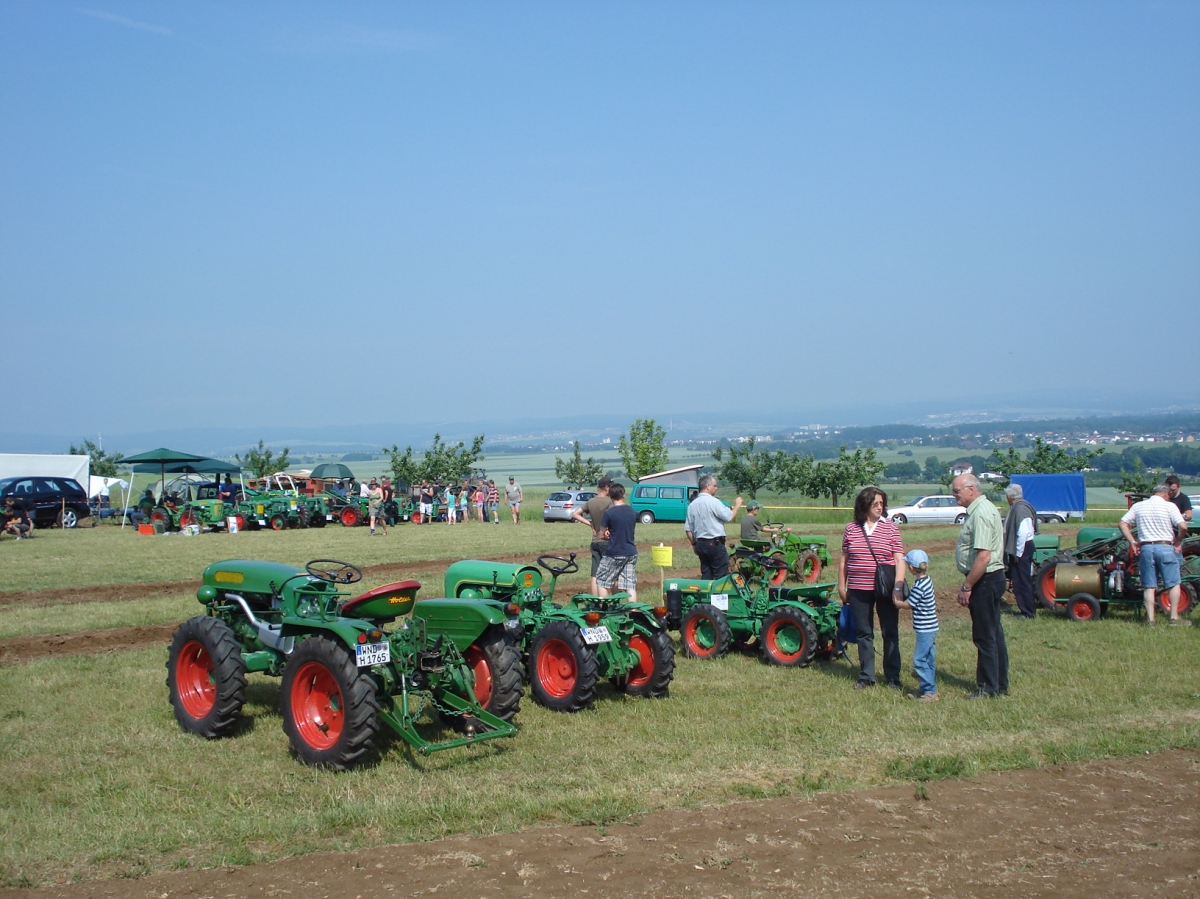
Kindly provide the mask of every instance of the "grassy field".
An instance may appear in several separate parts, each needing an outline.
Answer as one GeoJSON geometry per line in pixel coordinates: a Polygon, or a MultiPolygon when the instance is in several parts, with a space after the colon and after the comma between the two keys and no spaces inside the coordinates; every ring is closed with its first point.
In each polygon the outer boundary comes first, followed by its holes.
{"type": "MultiPolygon", "coordinates": [[[[918,707],[891,690],[851,691],[856,669],[842,660],[796,671],[768,667],[746,654],[704,664],[680,658],[670,698],[635,702],[604,688],[594,709],[570,717],[547,712],[525,699],[516,739],[421,759],[393,740],[373,766],[345,774],[311,771],[289,757],[277,707],[277,682],[253,675],[245,726],[231,739],[207,743],[180,731],[167,704],[163,648],[45,659],[0,667],[0,829],[0,885],[15,886],[107,876],[135,876],[161,868],[241,863],[305,852],[509,829],[544,822],[608,823],[653,810],[1004,769],[1200,745],[1199,629],[1145,629],[1121,611],[1087,626],[1049,616],[1007,624],[1012,668],[1012,696],[983,704],[963,698],[974,683],[974,651],[965,614],[944,606],[937,661],[944,702],[918,707]]],[[[531,522],[520,526],[400,526],[387,538],[368,538],[364,529],[141,539],[113,528],[42,532],[33,542],[3,542],[9,590],[195,578],[206,562],[233,555],[301,562],[312,556],[341,556],[362,564],[519,555],[586,547],[584,528],[531,522]]],[[[189,594],[170,591],[147,601],[0,607],[0,636],[178,621],[201,608],[189,594]]],[[[952,527],[904,528],[907,546],[944,545],[957,531],[952,527]]],[[[679,524],[638,528],[640,544],[681,539],[679,524]]],[[[934,553],[932,574],[940,588],[955,583],[949,552],[934,553]]],[[[911,690],[912,633],[902,624],[905,686],[911,690]]],[[[644,592],[657,579],[646,558],[640,570],[644,592]]],[[[678,563],[691,566],[695,560],[677,549],[678,563]]],[[[814,527],[833,536],[840,524],[814,527]]]]}

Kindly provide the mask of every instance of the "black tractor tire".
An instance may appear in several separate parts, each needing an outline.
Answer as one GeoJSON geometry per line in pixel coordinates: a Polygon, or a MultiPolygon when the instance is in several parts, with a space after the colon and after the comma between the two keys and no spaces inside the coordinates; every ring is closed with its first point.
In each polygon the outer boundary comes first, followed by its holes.
{"type": "Polygon", "coordinates": [[[659,630],[647,635],[635,631],[628,644],[641,656],[641,662],[623,678],[622,688],[627,695],[654,698],[667,696],[672,679],[675,665],[675,654],[673,641],[667,631],[659,630]]]}
{"type": "Polygon", "coordinates": [[[196,616],[184,622],[173,634],[166,664],[170,701],[179,724],[187,731],[211,739],[227,736],[236,728],[245,701],[246,687],[246,667],[241,654],[241,647],[231,627],[220,619],[208,616],[196,616]]]}
{"type": "Polygon", "coordinates": [[[327,520],[324,512],[319,511],[311,514],[308,526],[315,528],[323,528],[327,525],[327,520]]]}
{"type": "Polygon", "coordinates": [[[170,512],[166,507],[158,506],[153,509],[150,513],[149,519],[152,524],[155,521],[162,521],[165,532],[173,530],[173,520],[170,512]]]}
{"type": "Polygon", "coordinates": [[[588,707],[595,698],[598,675],[598,664],[595,653],[584,641],[579,628],[569,621],[551,621],[535,634],[530,645],[527,673],[534,701],[553,711],[576,712],[588,707]]]}
{"type": "Polygon", "coordinates": [[[346,770],[367,759],[373,749],[375,737],[379,729],[379,707],[374,682],[366,672],[358,669],[350,652],[341,644],[325,636],[310,636],[296,646],[283,672],[280,700],[284,731],[296,756],[307,765],[334,770],[346,770]]]}
{"type": "Polygon", "coordinates": [[[464,659],[473,672],[475,680],[474,691],[475,698],[484,710],[506,721],[511,721],[518,711],[523,691],[522,673],[519,654],[500,626],[491,626],[464,652],[464,659]]]}
{"type": "Polygon", "coordinates": [[[637,517],[637,522],[646,525],[653,524],[655,521],[654,513],[648,510],[642,510],[637,517]]]}
{"type": "Polygon", "coordinates": [[[297,514],[298,526],[301,528],[306,528],[310,526],[311,515],[308,506],[304,504],[300,504],[297,509],[297,514]]]}
{"type": "Polygon", "coordinates": [[[725,655],[729,650],[732,639],[731,631],[726,614],[709,603],[700,603],[691,607],[683,617],[680,627],[680,645],[685,656],[698,659],[714,659],[725,655]]]}
{"type": "Polygon", "coordinates": [[[787,667],[807,667],[815,657],[817,638],[816,626],[810,617],[801,610],[787,606],[780,606],[769,613],[763,621],[761,636],[761,658],[765,663],[787,667]]]}
{"type": "Polygon", "coordinates": [[[1096,598],[1086,593],[1079,593],[1070,597],[1066,604],[1067,615],[1070,620],[1078,622],[1086,622],[1098,620],[1101,615],[1101,606],[1096,598]]]}
{"type": "Polygon", "coordinates": [[[1058,556],[1045,561],[1034,573],[1034,593],[1039,603],[1048,610],[1063,615],[1066,611],[1066,602],[1057,598],[1055,583],[1057,567],[1060,561],[1058,556]]]}
{"type": "Polygon", "coordinates": [[[806,550],[798,555],[792,567],[790,574],[790,579],[804,583],[815,583],[819,580],[823,567],[819,556],[814,550],[806,550]]]}
{"type": "Polygon", "coordinates": [[[347,505],[342,508],[339,514],[339,518],[344,527],[355,527],[362,523],[362,516],[357,508],[351,505],[347,505]]]}

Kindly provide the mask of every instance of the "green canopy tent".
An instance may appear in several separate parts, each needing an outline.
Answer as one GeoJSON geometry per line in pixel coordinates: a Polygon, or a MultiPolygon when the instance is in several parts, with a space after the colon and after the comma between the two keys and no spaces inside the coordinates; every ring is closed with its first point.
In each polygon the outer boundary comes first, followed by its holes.
{"type": "MultiPolygon", "coordinates": [[[[219,460],[162,448],[127,457],[122,461],[127,464],[132,463],[131,468],[134,473],[152,472],[156,466],[160,472],[160,491],[165,488],[165,474],[204,473],[232,473],[241,471],[239,466],[219,460]]],[[[122,525],[127,521],[131,490],[127,495],[122,525]]]]}

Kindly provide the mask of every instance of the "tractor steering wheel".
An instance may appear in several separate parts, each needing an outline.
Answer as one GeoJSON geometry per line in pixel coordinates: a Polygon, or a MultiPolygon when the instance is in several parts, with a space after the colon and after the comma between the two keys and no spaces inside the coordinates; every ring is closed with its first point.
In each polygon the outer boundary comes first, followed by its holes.
{"type": "Polygon", "coordinates": [[[323,581],[338,584],[352,584],[361,581],[364,573],[358,567],[344,561],[329,559],[316,559],[307,563],[305,569],[309,575],[323,581]]]}
{"type": "Polygon", "coordinates": [[[551,555],[544,555],[537,557],[536,561],[538,565],[542,567],[555,576],[559,576],[576,572],[579,570],[579,564],[575,561],[576,553],[571,553],[569,558],[565,558],[551,555]],[[550,562],[563,563],[560,567],[556,567],[549,564],[547,560],[550,562]]]}

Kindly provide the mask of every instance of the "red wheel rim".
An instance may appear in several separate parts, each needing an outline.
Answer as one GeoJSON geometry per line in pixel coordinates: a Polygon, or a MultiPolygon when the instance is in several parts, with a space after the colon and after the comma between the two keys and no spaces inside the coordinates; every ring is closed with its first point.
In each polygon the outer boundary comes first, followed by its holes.
{"type": "Polygon", "coordinates": [[[474,675],[474,694],[480,706],[486,709],[491,701],[494,687],[492,670],[485,653],[476,646],[472,644],[464,654],[464,661],[472,671],[474,675]]]}
{"type": "Polygon", "coordinates": [[[270,525],[273,530],[280,531],[284,530],[287,526],[287,522],[284,516],[280,515],[274,515],[270,521],[270,525]]]}
{"type": "Polygon", "coordinates": [[[180,526],[184,527],[199,523],[197,517],[191,512],[185,512],[181,515],[180,522],[180,526]]]}
{"type": "Polygon", "coordinates": [[[801,573],[800,579],[805,582],[815,582],[819,578],[822,568],[820,560],[815,558],[806,561],[805,565],[801,573]]]}
{"type": "Polygon", "coordinates": [[[413,512],[410,518],[411,522],[418,524],[422,522],[423,518],[422,513],[418,512],[413,512]]]}
{"type": "Polygon", "coordinates": [[[1073,618],[1083,621],[1090,620],[1094,617],[1094,612],[1093,608],[1089,603],[1082,601],[1077,601],[1072,605],[1073,618]]]}
{"type": "Polygon", "coordinates": [[[627,687],[639,687],[648,683],[654,672],[655,665],[653,650],[649,640],[643,634],[634,634],[629,641],[629,648],[637,652],[639,659],[638,663],[628,673],[626,683],[627,687]]]}
{"type": "Polygon", "coordinates": [[[151,521],[159,521],[169,525],[170,518],[167,514],[160,510],[157,510],[151,513],[151,521]]]}
{"type": "Polygon", "coordinates": [[[691,654],[698,657],[706,658],[715,654],[717,648],[716,629],[715,623],[708,616],[696,615],[688,621],[683,633],[682,638],[691,654]]]}
{"type": "MultiPolygon", "coordinates": [[[[1179,589],[1178,614],[1182,616],[1190,610],[1192,603],[1192,599],[1191,594],[1185,586],[1181,584],[1179,589]]],[[[1160,591],[1157,595],[1159,609],[1164,613],[1170,615],[1170,604],[1169,591],[1160,591]]]]}
{"type": "Polygon", "coordinates": [[[192,640],[186,643],[177,657],[175,672],[176,687],[181,704],[189,716],[196,719],[204,719],[212,710],[216,700],[216,688],[212,678],[214,663],[200,641],[192,640]]]}
{"type": "Polygon", "coordinates": [[[1061,603],[1056,602],[1056,576],[1057,566],[1054,566],[1044,571],[1041,577],[1041,591],[1046,600],[1061,608],[1061,603]]]}
{"type": "Polygon", "coordinates": [[[291,694],[291,705],[298,736],[309,746],[318,750],[326,750],[334,746],[342,734],[344,723],[342,695],[335,678],[328,668],[318,662],[308,662],[302,666],[292,683],[291,694]]]}
{"type": "MultiPolygon", "coordinates": [[[[787,574],[787,570],[786,566],[774,570],[769,579],[769,583],[773,586],[780,586],[785,582],[787,574]]],[[[783,556],[771,556],[772,560],[779,562],[783,562],[783,556]]]]}
{"type": "Polygon", "coordinates": [[[798,659],[803,654],[805,638],[802,631],[794,622],[785,619],[781,619],[772,623],[764,636],[767,647],[776,658],[788,662],[798,659]],[[787,649],[793,645],[796,649],[787,649]]]}
{"type": "Polygon", "coordinates": [[[543,644],[539,652],[536,668],[539,682],[547,693],[556,698],[565,698],[573,692],[578,678],[578,669],[575,657],[569,645],[562,640],[554,639],[543,644]]]}
{"type": "Polygon", "coordinates": [[[340,517],[343,525],[349,527],[357,525],[359,516],[356,509],[346,508],[342,510],[340,517]]]}
{"type": "Polygon", "coordinates": [[[245,529],[245,519],[243,515],[239,514],[235,516],[235,518],[237,525],[238,530],[240,531],[245,529]]]}

